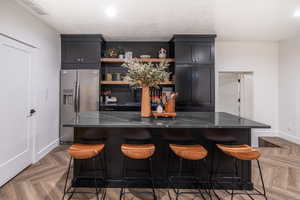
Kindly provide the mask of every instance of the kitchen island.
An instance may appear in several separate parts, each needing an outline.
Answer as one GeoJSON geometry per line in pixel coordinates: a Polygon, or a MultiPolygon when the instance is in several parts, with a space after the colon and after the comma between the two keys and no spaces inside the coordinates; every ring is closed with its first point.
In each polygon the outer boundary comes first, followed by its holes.
{"type": "MultiPolygon", "coordinates": [[[[208,163],[210,163],[211,155],[211,143],[203,137],[210,134],[229,135],[236,138],[236,144],[246,144],[251,145],[251,129],[270,128],[270,126],[226,113],[208,112],[178,112],[176,119],[170,119],[162,118],[158,119],[150,118],[141,118],[139,112],[102,112],[90,112],[78,114],[75,119],[62,125],[66,127],[74,127],[74,143],[81,143],[87,141],[82,139],[88,135],[92,138],[88,141],[93,142],[93,137],[97,142],[97,135],[102,138],[104,132],[106,137],[105,146],[106,159],[108,172],[107,187],[120,187],[122,183],[121,181],[122,163],[122,156],[120,146],[125,142],[122,136],[127,132],[131,132],[137,129],[148,129],[152,136],[152,142],[156,147],[156,151],[153,157],[154,167],[154,172],[156,187],[161,188],[167,187],[166,168],[167,153],[168,144],[162,138],[162,134],[166,132],[178,131],[182,130],[189,131],[197,143],[202,145],[209,151],[208,158],[208,163]]],[[[219,166],[218,182],[225,183],[228,181],[228,173],[231,173],[232,165],[230,158],[217,151],[215,157],[219,166]]],[[[250,190],[252,188],[251,175],[251,162],[245,161],[243,164],[243,170],[239,172],[247,181],[245,184],[250,190]]],[[[90,174],[88,164],[83,164],[76,160],[73,173],[90,174]]],[[[82,180],[78,179],[74,184],[76,186],[88,186],[93,185],[89,179],[82,180]]],[[[141,169],[144,167],[143,163],[132,165],[141,169]]],[[[131,187],[149,187],[138,182],[137,185],[131,187]]],[[[176,172],[177,166],[174,158],[174,164],[171,165],[176,172]]],[[[185,188],[189,188],[189,185],[181,185],[185,188]]]]}

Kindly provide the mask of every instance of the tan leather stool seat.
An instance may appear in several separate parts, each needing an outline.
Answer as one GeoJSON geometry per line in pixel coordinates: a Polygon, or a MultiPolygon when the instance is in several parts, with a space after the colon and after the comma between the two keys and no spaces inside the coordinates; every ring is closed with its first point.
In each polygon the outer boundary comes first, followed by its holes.
{"type": "Polygon", "coordinates": [[[185,159],[190,160],[200,160],[206,157],[208,153],[206,149],[203,146],[199,145],[184,145],[170,144],[169,146],[174,153],[178,156],[185,159]]]}
{"type": "Polygon", "coordinates": [[[217,147],[221,150],[226,154],[238,159],[243,160],[253,160],[258,159],[261,155],[262,154],[250,146],[245,144],[243,145],[223,145],[217,144],[217,147]]]}
{"type": "Polygon", "coordinates": [[[121,150],[124,155],[132,159],[145,159],[149,158],[154,154],[155,150],[155,145],[153,144],[124,144],[121,146],[121,150]]]}
{"type": "Polygon", "coordinates": [[[105,145],[103,144],[75,144],[70,147],[69,146],[68,152],[70,156],[76,159],[88,159],[93,157],[99,154],[103,150],[105,145]]]}

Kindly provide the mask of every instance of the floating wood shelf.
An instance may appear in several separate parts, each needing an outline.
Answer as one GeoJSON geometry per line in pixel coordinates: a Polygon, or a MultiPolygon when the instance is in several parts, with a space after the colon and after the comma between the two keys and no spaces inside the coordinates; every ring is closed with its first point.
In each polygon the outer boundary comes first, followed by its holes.
{"type": "MultiPolygon", "coordinates": [[[[154,62],[152,63],[157,62],[175,62],[175,59],[173,58],[167,58],[163,59],[159,58],[136,58],[138,61],[143,62],[154,62]]],[[[112,58],[101,58],[101,62],[112,63],[121,63],[126,61],[126,59],[112,58]]]]}
{"type": "Polygon", "coordinates": [[[118,85],[120,85],[125,84],[123,85],[130,84],[126,81],[101,81],[101,84],[118,85]]]}
{"type": "MultiPolygon", "coordinates": [[[[130,83],[126,81],[101,81],[101,84],[106,85],[127,85],[130,83]]],[[[172,85],[175,83],[171,81],[168,81],[160,83],[160,85],[172,85]]]]}

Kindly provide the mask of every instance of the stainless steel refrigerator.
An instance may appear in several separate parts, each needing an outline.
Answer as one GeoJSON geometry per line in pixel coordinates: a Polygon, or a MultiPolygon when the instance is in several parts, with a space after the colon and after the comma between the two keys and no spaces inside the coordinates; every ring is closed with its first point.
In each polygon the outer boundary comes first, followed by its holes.
{"type": "Polygon", "coordinates": [[[99,70],[62,70],[61,73],[60,104],[60,143],[73,143],[73,128],[62,127],[63,122],[68,122],[75,119],[82,112],[99,111],[99,70]]]}

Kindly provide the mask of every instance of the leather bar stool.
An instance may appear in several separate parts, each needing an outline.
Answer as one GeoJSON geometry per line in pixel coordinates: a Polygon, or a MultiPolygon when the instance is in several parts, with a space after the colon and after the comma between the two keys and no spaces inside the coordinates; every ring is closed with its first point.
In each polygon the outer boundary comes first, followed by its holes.
{"type": "Polygon", "coordinates": [[[153,174],[153,170],[152,157],[155,151],[155,145],[153,144],[123,144],[121,147],[121,153],[122,151],[124,157],[123,164],[123,170],[122,174],[123,178],[123,187],[121,188],[120,195],[120,200],[121,200],[124,195],[125,198],[125,194],[130,192],[126,192],[126,189],[130,181],[143,181],[151,183],[152,187],[153,200],[154,199],[156,200],[155,187],[153,174]],[[148,166],[148,172],[146,177],[127,177],[127,173],[129,169],[130,170],[127,166],[127,162],[129,159],[134,160],[148,160],[149,165],[148,166]]]}
{"type": "MultiPolygon", "coordinates": [[[[108,129],[104,129],[86,128],[83,132],[79,139],[81,144],[105,144],[107,140],[108,136],[108,129]]],[[[99,158],[100,164],[98,164],[96,165],[97,169],[97,171],[102,171],[105,181],[107,178],[107,167],[106,152],[106,148],[104,148],[99,158]]]]}
{"type": "Polygon", "coordinates": [[[167,165],[165,173],[166,177],[168,177],[170,173],[177,172],[170,169],[170,166],[174,166],[176,165],[175,161],[177,161],[177,157],[175,156],[173,156],[172,152],[168,146],[170,145],[168,144],[176,144],[187,145],[196,144],[194,139],[189,130],[183,129],[164,129],[162,133],[162,138],[166,146],[166,153],[165,151],[167,165]]]}
{"type": "MultiPolygon", "coordinates": [[[[206,158],[208,153],[206,149],[202,146],[198,144],[199,145],[186,145],[170,144],[169,147],[172,151],[179,159],[179,166],[178,175],[176,176],[170,176],[169,179],[169,183],[171,187],[174,191],[176,195],[176,200],[178,200],[179,196],[182,194],[200,194],[204,200],[205,198],[203,194],[205,194],[201,190],[203,185],[205,184],[206,186],[207,181],[202,177],[198,177],[195,175],[184,176],[182,175],[183,165],[183,161],[189,161],[198,162],[202,161],[203,167],[204,165],[204,170],[207,170],[207,174],[208,174],[208,170],[206,166],[206,158]],[[180,192],[180,188],[176,188],[174,179],[180,179],[189,180],[189,182],[195,184],[197,188],[198,192],[180,192]]],[[[205,192],[209,196],[211,200],[210,192],[205,192]]],[[[168,190],[169,196],[169,198],[172,199],[170,194],[168,190]]]]}
{"type": "Polygon", "coordinates": [[[68,148],[68,153],[70,156],[69,167],[68,165],[67,176],[65,182],[64,190],[62,199],[64,200],[66,195],[66,194],[70,194],[68,200],[72,198],[75,193],[86,194],[95,194],[97,198],[97,200],[99,200],[99,193],[102,193],[102,199],[105,199],[106,194],[106,190],[102,187],[101,189],[98,187],[99,183],[99,179],[101,179],[101,184],[103,184],[105,180],[104,181],[104,177],[101,177],[97,176],[96,171],[96,158],[100,155],[103,150],[105,146],[104,144],[75,144],[68,148]],[[94,174],[93,177],[94,181],[95,193],[89,192],[76,192],[76,189],[72,187],[73,183],[76,182],[76,179],[81,178],[87,178],[79,175],[73,178],[69,187],[67,188],[70,171],[72,163],[72,160],[74,163],[74,160],[92,160],[93,164],[93,170],[94,174]]]}
{"type": "Polygon", "coordinates": [[[266,192],[263,179],[262,172],[259,160],[259,158],[261,155],[261,153],[255,149],[248,145],[225,145],[217,144],[217,147],[222,151],[229,156],[233,158],[233,171],[234,171],[232,179],[232,188],[234,184],[238,184],[239,188],[245,189],[244,188],[242,182],[243,182],[243,178],[242,177],[238,177],[238,166],[237,161],[250,161],[255,160],[257,161],[260,177],[263,189],[263,193],[257,189],[255,187],[254,189],[256,193],[250,194],[246,191],[244,192],[246,193],[240,193],[234,192],[234,189],[232,189],[231,196],[231,200],[233,200],[234,196],[234,195],[245,194],[249,196],[249,198],[253,199],[252,195],[253,196],[255,195],[259,195],[263,196],[267,200],[266,192]],[[234,181],[238,178],[239,181],[234,181]]]}
{"type": "Polygon", "coordinates": [[[223,130],[212,130],[214,131],[203,132],[202,135],[204,138],[206,140],[210,142],[210,149],[209,151],[211,155],[210,158],[210,173],[209,171],[210,177],[210,181],[212,185],[213,183],[213,176],[217,176],[218,169],[220,166],[218,162],[218,158],[216,158],[216,154],[218,150],[217,146],[215,145],[220,144],[224,144],[231,145],[237,142],[237,139],[233,136],[227,133],[221,132],[223,130]],[[215,166],[215,162],[217,162],[216,167],[217,165],[217,169],[215,166]]]}

